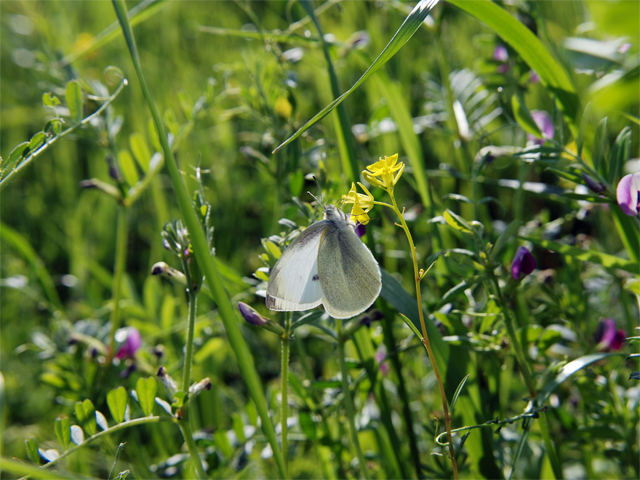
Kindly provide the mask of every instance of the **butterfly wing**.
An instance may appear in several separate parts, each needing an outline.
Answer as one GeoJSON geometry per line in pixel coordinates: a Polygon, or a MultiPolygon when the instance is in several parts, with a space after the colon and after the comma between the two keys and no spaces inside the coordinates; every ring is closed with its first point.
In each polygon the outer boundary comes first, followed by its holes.
{"type": "Polygon", "coordinates": [[[350,318],[361,313],[371,306],[378,296],[381,290],[381,274],[378,264],[370,251],[357,236],[352,227],[345,222],[341,228],[329,229],[321,239],[318,254],[318,273],[323,294],[322,302],[327,312],[334,318],[350,318]]]}
{"type": "Polygon", "coordinates": [[[322,220],[313,224],[303,231],[288,247],[276,263],[271,272],[267,288],[266,305],[270,310],[281,311],[298,311],[307,310],[322,304],[322,288],[318,279],[318,250],[322,236],[329,225],[328,221],[322,220]]]}

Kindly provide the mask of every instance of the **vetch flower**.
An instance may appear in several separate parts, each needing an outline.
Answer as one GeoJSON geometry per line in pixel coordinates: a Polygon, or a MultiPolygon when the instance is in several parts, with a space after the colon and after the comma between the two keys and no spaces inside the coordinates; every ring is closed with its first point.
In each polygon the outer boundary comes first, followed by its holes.
{"type": "Polygon", "coordinates": [[[493,57],[496,61],[503,62],[507,62],[509,59],[509,55],[507,49],[504,45],[497,45],[493,53],[493,57]]]}
{"type": "Polygon", "coordinates": [[[531,110],[531,116],[538,127],[543,136],[542,138],[537,137],[528,133],[526,140],[538,145],[543,145],[547,139],[553,139],[555,134],[555,126],[551,116],[547,112],[538,110],[531,110]]]}
{"type": "Polygon", "coordinates": [[[511,267],[511,272],[513,280],[520,280],[531,273],[536,267],[535,259],[526,247],[522,246],[518,248],[511,267]]]}
{"type": "Polygon", "coordinates": [[[377,162],[367,167],[362,173],[366,180],[371,184],[391,191],[404,171],[405,165],[402,161],[398,163],[398,153],[389,157],[382,158],[377,162]]]}
{"type": "Polygon", "coordinates": [[[362,238],[366,233],[366,227],[365,225],[361,223],[357,223],[355,229],[355,233],[359,236],[357,237],[362,238]]]}
{"type": "Polygon", "coordinates": [[[583,180],[584,180],[586,185],[592,192],[596,193],[600,193],[605,190],[606,187],[601,182],[597,182],[590,176],[583,172],[582,174],[583,180]]]}
{"type": "Polygon", "coordinates": [[[134,327],[126,327],[118,330],[115,335],[115,339],[121,346],[114,357],[120,359],[129,358],[134,358],[135,354],[142,344],[141,333],[134,327]]]}
{"type": "Polygon", "coordinates": [[[238,302],[238,308],[244,319],[252,325],[260,327],[270,331],[279,335],[286,333],[283,327],[260,314],[254,309],[248,305],[242,302],[238,302]]]}
{"type": "Polygon", "coordinates": [[[640,212],[640,172],[635,172],[637,173],[627,175],[622,178],[618,184],[616,194],[618,203],[625,214],[631,216],[638,216],[640,212]]]}
{"type": "Polygon", "coordinates": [[[594,339],[596,343],[596,348],[601,351],[616,351],[621,349],[623,343],[626,338],[626,333],[624,329],[617,329],[614,320],[610,318],[599,321],[596,331],[594,335],[594,339]]]}
{"type": "Polygon", "coordinates": [[[358,182],[358,185],[364,190],[365,194],[357,193],[356,188],[354,183],[352,183],[352,187],[347,195],[343,195],[342,200],[343,204],[353,203],[354,205],[351,214],[351,221],[364,225],[366,225],[370,220],[368,213],[373,207],[374,203],[374,197],[362,184],[358,182]]]}

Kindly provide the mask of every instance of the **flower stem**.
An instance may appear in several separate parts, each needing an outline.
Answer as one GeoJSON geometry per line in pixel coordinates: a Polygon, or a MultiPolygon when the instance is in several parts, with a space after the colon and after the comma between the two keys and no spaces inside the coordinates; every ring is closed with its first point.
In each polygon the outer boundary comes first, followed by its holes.
{"type": "Polygon", "coordinates": [[[389,189],[388,192],[392,201],[394,210],[401,222],[401,226],[406,234],[409,243],[413,261],[417,303],[422,333],[423,336],[422,341],[425,346],[436,377],[442,400],[445,422],[445,427],[449,444],[449,452],[452,463],[453,473],[456,480],[459,478],[458,474],[457,463],[455,457],[455,448],[452,440],[451,425],[451,418],[448,405],[448,402],[441,377],[431,345],[428,337],[421,300],[420,277],[415,246],[409,229],[403,216],[398,207],[393,193],[393,189],[389,189]]]}
{"type": "Polygon", "coordinates": [[[127,232],[128,228],[127,221],[127,208],[119,204],[117,214],[116,241],[116,245],[112,291],[112,296],[113,306],[110,317],[111,328],[110,335],[110,347],[108,357],[109,364],[114,357],[116,344],[115,337],[116,332],[119,327],[120,318],[119,317],[119,307],[122,279],[124,272],[126,262],[127,244],[127,232]]]}
{"type": "MultiPolygon", "coordinates": [[[[183,392],[188,393],[191,382],[191,369],[193,358],[193,344],[197,302],[197,293],[192,288],[188,288],[188,313],[187,330],[186,349],[183,376],[183,383],[182,388],[183,392]]],[[[192,285],[190,281],[188,285],[192,285]]]]}
{"type": "Polygon", "coordinates": [[[356,450],[361,476],[366,480],[371,479],[366,468],[366,462],[363,453],[361,449],[355,424],[355,410],[348,379],[348,372],[346,364],[344,343],[345,345],[345,339],[342,335],[342,319],[336,319],[336,329],[338,337],[338,355],[340,364],[342,381],[342,388],[345,401],[349,426],[353,444],[356,450]]]}
{"type": "Polygon", "coordinates": [[[182,407],[182,419],[178,422],[191,458],[194,464],[197,474],[200,479],[206,479],[207,476],[202,464],[197,447],[193,438],[191,430],[188,412],[188,403],[182,407]]]}
{"type": "Polygon", "coordinates": [[[290,340],[291,320],[292,312],[285,312],[285,332],[282,336],[281,343],[281,424],[281,442],[284,459],[285,469],[288,474],[288,427],[287,423],[288,415],[288,383],[290,340]]]}

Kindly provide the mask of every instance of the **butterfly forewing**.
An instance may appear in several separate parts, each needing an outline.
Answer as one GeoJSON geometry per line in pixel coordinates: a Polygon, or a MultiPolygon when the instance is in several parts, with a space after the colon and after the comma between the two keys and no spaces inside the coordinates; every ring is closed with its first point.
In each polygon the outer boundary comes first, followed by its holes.
{"type": "Polygon", "coordinates": [[[300,311],[309,309],[322,304],[322,289],[319,281],[317,261],[319,245],[324,232],[328,225],[328,221],[320,221],[313,224],[303,231],[289,246],[284,252],[271,271],[267,289],[266,305],[269,309],[279,311],[300,311]]]}

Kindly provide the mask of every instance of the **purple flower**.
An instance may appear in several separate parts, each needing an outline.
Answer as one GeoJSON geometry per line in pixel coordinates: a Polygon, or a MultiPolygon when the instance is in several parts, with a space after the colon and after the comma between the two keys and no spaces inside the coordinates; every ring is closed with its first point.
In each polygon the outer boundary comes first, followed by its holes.
{"type": "Polygon", "coordinates": [[[379,369],[382,374],[382,375],[386,376],[388,374],[390,369],[389,365],[385,362],[386,356],[386,354],[384,350],[381,349],[376,352],[374,357],[377,363],[378,361],[379,365],[379,369]]]}
{"type": "Polygon", "coordinates": [[[518,248],[511,267],[511,273],[514,280],[520,280],[531,273],[536,267],[535,259],[526,247],[522,246],[518,248]]]}
{"type": "Polygon", "coordinates": [[[534,121],[543,135],[542,139],[531,134],[527,134],[527,140],[534,143],[534,144],[543,145],[546,139],[554,139],[555,129],[554,123],[550,115],[546,111],[533,110],[530,112],[534,121]]]}
{"type": "Polygon", "coordinates": [[[355,233],[357,234],[359,238],[363,237],[366,233],[366,227],[365,225],[358,222],[356,225],[355,229],[355,233]]]}
{"type": "Polygon", "coordinates": [[[508,61],[509,59],[509,55],[507,49],[504,45],[497,45],[493,53],[493,57],[496,61],[503,62],[503,63],[508,61]]]}
{"type": "Polygon", "coordinates": [[[530,75],[529,82],[532,83],[538,83],[540,82],[540,78],[535,70],[531,70],[530,75]]]}
{"type": "Polygon", "coordinates": [[[614,320],[610,318],[608,318],[599,322],[596,331],[594,335],[594,339],[597,344],[596,348],[601,351],[616,351],[621,349],[623,343],[626,338],[626,332],[622,329],[617,329],[614,320]]]}
{"type": "Polygon", "coordinates": [[[640,172],[635,172],[637,173],[627,175],[622,178],[618,184],[616,193],[618,202],[624,214],[631,216],[638,216],[640,211],[640,172]]]}
{"type": "Polygon", "coordinates": [[[134,358],[137,351],[140,347],[142,343],[141,334],[135,327],[120,328],[116,333],[116,339],[121,345],[114,357],[120,359],[129,358],[134,358]]]}
{"type": "Polygon", "coordinates": [[[588,175],[584,173],[582,173],[583,180],[584,180],[586,185],[592,192],[596,193],[600,193],[605,190],[605,185],[600,182],[596,182],[593,178],[588,175]]]}

